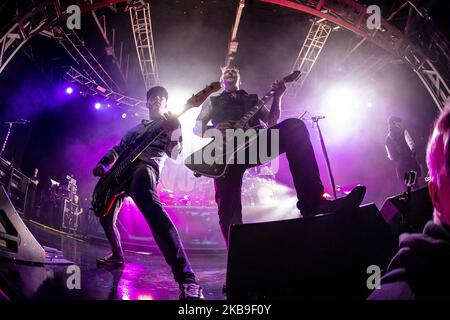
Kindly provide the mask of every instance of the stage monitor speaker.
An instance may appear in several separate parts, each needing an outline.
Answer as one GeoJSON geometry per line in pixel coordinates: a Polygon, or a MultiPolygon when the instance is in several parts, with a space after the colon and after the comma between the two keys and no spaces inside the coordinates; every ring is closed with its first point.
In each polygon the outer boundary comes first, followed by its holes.
{"type": "Polygon", "coordinates": [[[390,226],[393,233],[397,237],[401,234],[406,232],[411,233],[421,233],[426,223],[432,219],[433,215],[433,205],[428,191],[428,187],[425,187],[411,192],[409,198],[404,195],[398,195],[386,199],[381,209],[381,213],[386,221],[390,226]]]}
{"type": "Polygon", "coordinates": [[[43,248],[34,237],[28,229],[15,209],[2,185],[0,187],[0,257],[18,261],[23,261],[35,263],[45,263],[45,252],[43,248]]]}
{"type": "Polygon", "coordinates": [[[368,270],[369,266],[376,265],[383,271],[396,251],[395,241],[387,224],[374,204],[370,204],[350,212],[322,215],[307,219],[303,218],[271,222],[235,225],[230,228],[230,234],[227,273],[227,298],[232,300],[243,299],[364,299],[372,292],[366,284],[373,271],[368,270]]]}

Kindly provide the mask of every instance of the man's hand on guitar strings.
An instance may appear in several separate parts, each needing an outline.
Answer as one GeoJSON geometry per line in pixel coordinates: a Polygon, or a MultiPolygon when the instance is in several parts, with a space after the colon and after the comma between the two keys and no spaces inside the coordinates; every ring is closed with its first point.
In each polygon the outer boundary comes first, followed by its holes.
{"type": "Polygon", "coordinates": [[[104,176],[105,172],[105,168],[103,164],[100,163],[99,162],[93,170],[93,175],[96,176],[100,177],[104,176]]]}
{"type": "Polygon", "coordinates": [[[171,135],[173,131],[174,131],[179,128],[180,124],[176,116],[170,112],[163,114],[163,118],[167,121],[164,122],[163,127],[164,131],[169,135],[171,135]]]}
{"type": "Polygon", "coordinates": [[[275,98],[279,98],[283,95],[286,90],[286,87],[284,81],[280,81],[278,80],[272,84],[272,90],[274,90],[275,91],[274,96],[275,98]]]}

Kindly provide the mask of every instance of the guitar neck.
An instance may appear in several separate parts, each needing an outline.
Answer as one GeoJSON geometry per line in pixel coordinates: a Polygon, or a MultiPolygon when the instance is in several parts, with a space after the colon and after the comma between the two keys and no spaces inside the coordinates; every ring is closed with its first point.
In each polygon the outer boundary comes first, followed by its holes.
{"type": "MultiPolygon", "coordinates": [[[[150,145],[163,131],[163,127],[164,119],[159,119],[152,123],[150,129],[145,133],[145,137],[143,141],[139,143],[127,157],[118,165],[114,171],[114,175],[117,177],[121,175],[131,163],[143,153],[150,145]]],[[[178,118],[188,110],[189,108],[186,104],[182,111],[174,117],[178,118]]]]}
{"type": "Polygon", "coordinates": [[[144,152],[159,134],[161,134],[163,126],[163,120],[157,120],[151,124],[151,128],[145,133],[145,138],[130,152],[126,158],[116,164],[118,165],[113,169],[112,174],[116,177],[122,176],[122,174],[136,158],[138,158],[142,152],[144,152]]]}
{"type": "MultiPolygon", "coordinates": [[[[134,160],[138,158],[153,142],[163,131],[163,125],[166,119],[159,119],[152,122],[146,132],[145,132],[143,140],[132,150],[127,154],[128,150],[123,154],[120,155],[116,163],[113,167],[111,173],[116,178],[122,175],[134,160]]],[[[220,82],[214,82],[187,100],[181,112],[174,116],[178,118],[188,110],[192,108],[200,106],[207,98],[211,94],[219,90],[220,86],[220,82]]]]}
{"type": "Polygon", "coordinates": [[[241,128],[245,127],[249,120],[274,96],[274,92],[275,91],[271,90],[264,97],[259,100],[257,104],[250,109],[240,120],[236,123],[235,128],[241,128]]]}

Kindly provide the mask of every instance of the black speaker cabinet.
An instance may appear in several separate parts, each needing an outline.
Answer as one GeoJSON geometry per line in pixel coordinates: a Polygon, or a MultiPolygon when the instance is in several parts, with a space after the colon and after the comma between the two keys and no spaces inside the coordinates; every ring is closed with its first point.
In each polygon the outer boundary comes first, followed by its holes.
{"type": "Polygon", "coordinates": [[[404,195],[398,195],[386,199],[381,209],[381,213],[388,224],[389,224],[394,235],[398,237],[400,234],[405,232],[412,233],[422,232],[426,223],[432,219],[433,215],[433,205],[427,187],[411,192],[409,198],[404,195]]]}
{"type": "Polygon", "coordinates": [[[232,300],[237,299],[365,299],[371,292],[367,285],[367,280],[372,273],[368,271],[369,266],[376,265],[383,271],[396,251],[396,243],[388,225],[374,204],[370,204],[350,212],[322,215],[311,218],[303,218],[272,222],[235,225],[230,228],[230,235],[227,274],[227,297],[232,300]]]}

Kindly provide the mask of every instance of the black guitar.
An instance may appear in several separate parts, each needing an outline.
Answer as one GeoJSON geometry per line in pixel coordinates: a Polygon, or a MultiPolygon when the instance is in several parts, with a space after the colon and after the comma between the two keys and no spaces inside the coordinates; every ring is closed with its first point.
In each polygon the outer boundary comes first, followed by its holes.
{"type": "MultiPolygon", "coordinates": [[[[247,147],[253,140],[257,138],[257,134],[252,137],[235,145],[232,141],[228,141],[226,137],[221,141],[217,141],[215,139],[201,149],[195,152],[186,158],[185,164],[189,169],[193,171],[196,176],[205,176],[215,178],[221,177],[225,175],[230,164],[235,158],[237,153],[247,147]],[[214,159],[218,160],[211,163],[206,163],[204,160],[206,155],[211,154],[210,150],[214,150],[214,159]],[[234,145],[233,149],[229,150],[224,146],[234,145]]],[[[248,125],[249,120],[272,98],[275,92],[271,90],[238,121],[232,123],[232,129],[241,129],[246,130],[250,128],[248,125]]],[[[301,74],[301,71],[295,71],[282,79],[282,81],[286,83],[298,80],[301,74]]]]}
{"type": "MultiPolygon", "coordinates": [[[[141,141],[134,145],[130,145],[125,151],[120,154],[117,160],[114,164],[97,183],[94,189],[92,199],[92,210],[97,217],[103,217],[110,213],[114,207],[116,201],[118,197],[122,196],[124,189],[124,174],[133,162],[154,142],[157,137],[163,133],[163,127],[164,119],[156,120],[150,124],[144,136],[141,141]]],[[[213,82],[203,90],[194,95],[185,103],[183,111],[178,116],[192,108],[200,106],[210,95],[220,89],[220,82],[213,82]]]]}

